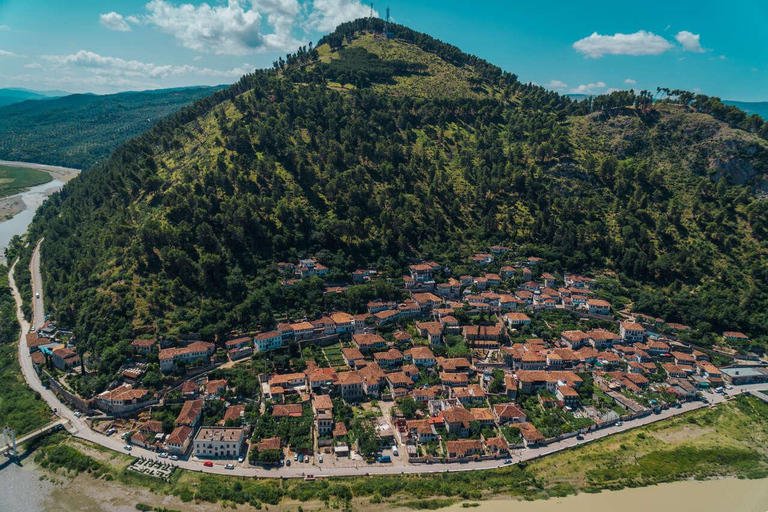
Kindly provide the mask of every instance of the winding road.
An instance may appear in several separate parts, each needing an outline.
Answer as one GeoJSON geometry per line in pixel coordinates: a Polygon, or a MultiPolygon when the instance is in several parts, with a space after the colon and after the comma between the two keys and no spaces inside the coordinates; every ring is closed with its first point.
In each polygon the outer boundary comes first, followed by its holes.
{"type": "MultiPolygon", "coordinates": [[[[361,461],[358,467],[330,467],[316,464],[297,464],[293,467],[267,468],[237,465],[234,469],[227,470],[224,466],[228,461],[219,461],[212,467],[204,467],[202,461],[193,459],[169,462],[178,467],[187,470],[245,477],[272,478],[303,478],[307,473],[317,477],[409,474],[469,471],[498,468],[504,465],[500,459],[466,463],[408,464],[403,456],[393,459],[393,464],[367,464],[361,461]]],[[[78,417],[49,389],[44,387],[33,367],[26,341],[26,334],[31,327],[21,311],[22,301],[13,276],[16,261],[9,271],[9,281],[17,307],[17,317],[21,327],[19,349],[19,358],[24,378],[31,388],[38,392],[51,408],[57,410],[68,431],[77,438],[94,443],[118,452],[125,453],[123,441],[92,430],[84,420],[78,417]]],[[[528,461],[602,438],[704,407],[709,405],[699,401],[684,403],[680,409],[671,408],[639,419],[624,422],[621,426],[613,426],[585,435],[585,440],[579,440],[574,437],[542,446],[513,452],[513,462],[528,461]]],[[[44,310],[44,299],[40,269],[40,248],[44,240],[40,239],[34,251],[30,265],[33,294],[33,302],[33,326],[38,329],[45,321],[44,310]]],[[[708,395],[711,404],[718,404],[737,394],[765,389],[768,385],[757,384],[735,387],[725,396],[716,394],[708,395]]],[[[133,456],[157,460],[157,453],[134,446],[131,452],[133,456]]]]}

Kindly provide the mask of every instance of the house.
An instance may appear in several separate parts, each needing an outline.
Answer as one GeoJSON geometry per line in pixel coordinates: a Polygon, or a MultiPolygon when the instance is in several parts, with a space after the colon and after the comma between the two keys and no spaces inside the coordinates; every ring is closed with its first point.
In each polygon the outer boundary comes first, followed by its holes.
{"type": "Polygon", "coordinates": [[[437,440],[437,434],[434,427],[434,423],[427,419],[423,419],[421,420],[410,420],[406,422],[406,429],[410,436],[415,437],[419,443],[429,443],[437,440]]]}
{"type": "Polygon", "coordinates": [[[500,425],[506,425],[516,423],[525,422],[527,418],[525,413],[517,404],[511,403],[503,403],[493,405],[493,413],[496,420],[500,425]]]}
{"type": "Polygon", "coordinates": [[[193,441],[193,451],[195,456],[199,458],[233,458],[241,455],[245,437],[245,433],[243,428],[220,427],[216,426],[211,426],[207,427],[202,427],[198,432],[193,441]]]}
{"type": "Polygon", "coordinates": [[[62,345],[56,348],[51,351],[51,358],[54,366],[60,370],[65,371],[73,367],[80,365],[80,358],[75,351],[68,347],[62,345]]]}
{"type": "Polygon", "coordinates": [[[669,353],[670,349],[670,345],[665,342],[651,339],[647,343],[648,349],[648,353],[654,356],[661,356],[669,353]]]}
{"type": "Polygon", "coordinates": [[[581,386],[582,380],[576,373],[569,371],[531,371],[521,370],[516,373],[520,386],[520,391],[525,394],[532,394],[541,389],[545,389],[551,393],[555,393],[558,386],[563,385],[568,385],[576,389],[581,386]]]}
{"type": "Polygon", "coordinates": [[[152,339],[135,339],[131,344],[132,349],[138,353],[147,354],[151,353],[153,347],[157,344],[156,340],[152,339]]]}
{"type": "Polygon", "coordinates": [[[447,441],[445,443],[447,455],[450,458],[461,458],[475,455],[483,454],[483,445],[480,440],[476,440],[462,439],[463,440],[447,441]]]}
{"type": "Polygon", "coordinates": [[[275,330],[257,334],[254,338],[254,343],[256,352],[262,352],[282,347],[283,345],[283,339],[282,334],[278,331],[275,330]]]}
{"type": "Polygon", "coordinates": [[[275,418],[298,418],[302,417],[303,413],[303,406],[300,404],[276,404],[272,406],[272,410],[271,415],[275,418]]]}
{"type": "Polygon", "coordinates": [[[361,353],[369,353],[376,349],[381,349],[387,346],[386,340],[378,334],[374,333],[365,333],[361,334],[352,334],[352,340],[357,346],[361,353]]]}
{"type": "Polygon", "coordinates": [[[473,408],[469,409],[470,413],[472,417],[472,421],[476,421],[484,428],[493,428],[495,425],[495,417],[491,409],[486,407],[487,408],[473,408]]]}
{"type": "Polygon", "coordinates": [[[157,399],[155,395],[146,389],[134,388],[129,384],[124,384],[114,389],[102,392],[95,398],[95,404],[97,408],[108,414],[119,415],[126,414],[152,404],[157,403],[157,399]]]}
{"type": "Polygon", "coordinates": [[[168,348],[160,350],[159,359],[161,369],[164,373],[175,370],[179,363],[187,365],[197,362],[201,362],[208,363],[210,358],[215,352],[215,344],[200,341],[196,341],[185,347],[177,348],[168,348]]]}
{"type": "Polygon", "coordinates": [[[439,322],[416,322],[415,326],[421,336],[425,337],[431,345],[442,345],[443,325],[439,322]]]}
{"type": "Polygon", "coordinates": [[[175,428],[168,436],[165,441],[168,453],[172,455],[183,456],[187,451],[194,431],[191,427],[184,425],[175,428]]]}
{"type": "Polygon", "coordinates": [[[336,334],[341,334],[341,335],[349,333],[354,330],[354,320],[353,316],[347,313],[343,312],[336,312],[329,315],[330,319],[335,323],[336,327],[336,334]]]}
{"type": "Polygon", "coordinates": [[[312,400],[312,406],[315,416],[315,424],[317,431],[320,436],[331,435],[334,427],[333,414],[333,408],[332,401],[329,395],[316,395],[312,400]]]}
{"type": "Polygon", "coordinates": [[[402,365],[404,356],[400,351],[394,348],[390,348],[389,350],[381,352],[374,353],[374,361],[383,367],[391,368],[402,365]]]}
{"type": "Polygon", "coordinates": [[[462,330],[463,337],[468,343],[470,347],[485,348],[497,348],[502,338],[502,328],[500,325],[486,326],[472,326],[464,326],[462,330]],[[489,347],[488,342],[493,342],[489,347]]]}
{"type": "Polygon", "coordinates": [[[469,378],[468,374],[464,373],[449,373],[440,371],[439,374],[440,382],[445,386],[453,387],[462,386],[467,386],[469,382],[469,378]]]}
{"type": "Polygon", "coordinates": [[[641,342],[644,340],[646,331],[644,327],[638,323],[629,321],[625,321],[620,323],[620,335],[622,340],[627,343],[641,342]]]}
{"type": "Polygon", "coordinates": [[[589,343],[597,350],[603,350],[612,346],[622,339],[616,334],[604,329],[591,329],[587,334],[589,343]]]}
{"type": "Polygon", "coordinates": [[[557,398],[562,401],[564,405],[573,408],[578,407],[579,399],[579,395],[577,391],[568,385],[558,386],[555,393],[557,398]]]}
{"type": "Polygon", "coordinates": [[[395,399],[404,397],[408,395],[413,385],[413,380],[403,372],[394,372],[386,374],[386,380],[389,386],[390,392],[395,399]]]}
{"type": "Polygon", "coordinates": [[[676,365],[671,363],[663,363],[662,366],[664,370],[670,378],[687,378],[687,372],[683,369],[676,365]]]}
{"type": "Polygon", "coordinates": [[[442,304],[443,300],[436,295],[428,292],[423,293],[412,293],[412,300],[418,305],[422,312],[427,312],[433,309],[438,307],[442,304]]]}
{"type": "Polygon", "coordinates": [[[417,388],[412,391],[411,395],[415,401],[419,402],[426,403],[432,400],[435,400],[440,392],[440,388],[436,387],[427,387],[423,388],[417,388]]]}
{"type": "Polygon", "coordinates": [[[611,310],[611,305],[608,301],[601,299],[588,299],[586,303],[589,314],[600,315],[609,315],[611,310]]]}
{"type": "Polygon", "coordinates": [[[236,339],[227,341],[225,344],[230,360],[234,361],[249,357],[254,353],[254,343],[250,337],[243,337],[236,339]]]}
{"type": "Polygon", "coordinates": [[[560,342],[575,350],[583,346],[588,341],[589,337],[587,334],[580,330],[569,330],[561,332],[560,342]]]}
{"type": "Polygon", "coordinates": [[[361,400],[364,396],[363,379],[356,371],[349,371],[340,373],[339,372],[337,386],[340,396],[347,402],[356,402],[361,400]]]}
{"type": "Polygon", "coordinates": [[[518,423],[515,426],[520,429],[521,436],[523,437],[524,445],[528,447],[537,445],[545,439],[544,437],[532,423],[526,422],[518,423]]]}
{"type": "Polygon", "coordinates": [[[745,334],[741,332],[733,331],[727,331],[722,334],[724,338],[729,341],[748,341],[749,337],[745,334]]]}
{"type": "Polygon", "coordinates": [[[275,386],[283,388],[285,390],[299,390],[305,388],[307,384],[307,375],[303,372],[296,372],[298,373],[282,374],[273,374],[268,381],[270,388],[275,386]]]}
{"type": "Polygon", "coordinates": [[[526,314],[522,313],[512,312],[504,314],[503,318],[506,323],[510,328],[514,328],[528,326],[531,324],[531,320],[526,314]]]}
{"type": "Polygon", "coordinates": [[[373,316],[374,320],[377,325],[385,325],[396,322],[400,316],[400,312],[397,310],[388,309],[377,312],[373,316]]]}
{"type": "Polygon", "coordinates": [[[447,373],[467,372],[471,370],[471,364],[467,358],[460,357],[458,358],[441,358],[437,359],[440,369],[447,373]]]}
{"type": "Polygon", "coordinates": [[[228,384],[226,379],[220,379],[218,380],[210,380],[206,383],[206,387],[205,392],[206,396],[218,396],[226,391],[227,385],[228,384]]]}
{"type": "Polygon", "coordinates": [[[192,428],[196,427],[201,417],[204,404],[204,399],[199,399],[195,400],[191,400],[185,401],[180,412],[173,425],[180,426],[187,426],[192,428]]]}
{"type": "Polygon", "coordinates": [[[485,438],[485,445],[488,450],[489,454],[499,457],[508,456],[509,452],[509,445],[505,439],[501,436],[495,436],[497,437],[485,438]]]}
{"type": "Polygon", "coordinates": [[[362,353],[358,348],[350,347],[341,349],[342,356],[346,364],[352,368],[356,368],[362,362],[365,360],[365,356],[362,353]]]}
{"type": "Polygon", "coordinates": [[[318,368],[307,373],[307,379],[311,390],[317,392],[320,390],[330,392],[338,381],[338,375],[334,368],[330,367],[323,368],[318,368]]]}
{"type": "Polygon", "coordinates": [[[256,445],[256,450],[260,453],[267,451],[281,451],[282,445],[282,439],[279,437],[270,437],[260,440],[256,445]]]}
{"type": "Polygon", "coordinates": [[[454,407],[442,411],[442,417],[447,431],[460,437],[467,437],[469,434],[470,424],[474,419],[471,413],[463,407],[454,407]]]}
{"type": "Polygon", "coordinates": [[[406,360],[410,361],[418,367],[425,367],[429,368],[436,365],[436,360],[432,350],[427,347],[421,346],[415,346],[406,351],[404,354],[406,360]]]}
{"type": "Polygon", "coordinates": [[[385,373],[377,363],[374,362],[357,371],[359,375],[362,379],[363,383],[363,389],[367,395],[374,396],[378,396],[386,382],[385,373]]]}
{"type": "Polygon", "coordinates": [[[228,422],[233,422],[240,423],[244,415],[245,411],[245,405],[230,405],[225,411],[224,417],[222,421],[222,425],[227,425],[228,422]]]}
{"type": "Polygon", "coordinates": [[[433,268],[430,264],[423,263],[422,264],[412,265],[409,268],[410,272],[410,276],[413,281],[418,284],[423,284],[433,282],[433,268]]]}
{"type": "Polygon", "coordinates": [[[465,387],[455,387],[451,389],[452,395],[460,401],[464,405],[479,403],[485,402],[486,394],[481,385],[479,384],[472,384],[465,387]]]}

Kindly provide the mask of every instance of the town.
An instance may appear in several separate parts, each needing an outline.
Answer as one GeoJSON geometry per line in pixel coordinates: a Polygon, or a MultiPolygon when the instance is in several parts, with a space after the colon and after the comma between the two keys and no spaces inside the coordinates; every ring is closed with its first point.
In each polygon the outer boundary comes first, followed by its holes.
{"type": "MultiPolygon", "coordinates": [[[[325,469],[372,465],[397,466],[491,460],[511,463],[514,453],[585,435],[700,400],[733,386],[768,381],[768,371],[754,360],[718,365],[712,357],[723,357],[683,339],[690,327],[626,310],[618,311],[603,296],[598,278],[544,270],[548,263],[539,257],[517,257],[509,247],[495,246],[472,256],[468,264],[476,274],[453,276],[449,267],[430,261],[416,262],[402,278],[390,278],[371,268],[353,272],[348,285],[330,285],[326,293],[343,294],[351,287],[379,279],[398,286],[404,300],[371,299],[364,313],[332,311],[318,318],[277,322],[272,329],[254,333],[237,333],[227,340],[203,341],[194,333],[136,339],[130,343],[132,356],[120,365],[120,378],[92,397],[81,397],[70,382],[89,370],[89,354],[79,352],[74,334],[49,322],[26,335],[30,357],[43,382],[87,419],[94,432],[122,438],[126,452],[137,446],[155,453],[158,459],[197,461],[204,466],[279,468],[309,463],[325,469]]],[[[287,288],[304,278],[325,275],[329,268],[308,257],[298,262],[277,264],[287,288]]],[[[740,332],[724,332],[723,344],[747,338],[740,332]]]]}

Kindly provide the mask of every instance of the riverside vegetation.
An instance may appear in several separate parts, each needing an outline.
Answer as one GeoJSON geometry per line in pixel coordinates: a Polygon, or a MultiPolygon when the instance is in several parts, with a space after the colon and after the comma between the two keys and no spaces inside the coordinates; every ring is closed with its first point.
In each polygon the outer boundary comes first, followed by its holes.
{"type": "Polygon", "coordinates": [[[35,460],[44,467],[63,474],[90,473],[93,477],[150,489],[160,497],[173,494],[183,502],[195,501],[222,504],[249,504],[256,507],[299,503],[308,508],[325,504],[341,508],[369,504],[383,504],[421,509],[440,508],[457,502],[507,496],[523,499],[543,499],[571,494],[649,485],[683,479],[734,476],[742,478],[768,478],[768,405],[755,398],[743,395],[714,409],[702,409],[523,464],[492,470],[444,474],[338,477],[309,482],[299,480],[251,479],[178,471],[166,482],[126,470],[130,457],[120,454],[103,455],[100,449],[60,434],[50,436],[38,445],[35,460]]]}
{"type": "MultiPolygon", "coordinates": [[[[580,102],[517,80],[516,76],[442,42],[398,25],[391,25],[392,38],[382,37],[383,21],[369,19],[346,23],[318,42],[199,101],[117,149],[108,160],[89,169],[43,206],[30,227],[30,241],[45,237],[43,275],[50,307],[59,324],[74,328],[82,350],[91,353],[97,371],[107,383],[128,354],[130,340],[137,336],[197,332],[210,341],[235,329],[260,329],[280,318],[316,317],[325,308],[324,281],[313,277],[292,288],[282,287],[275,263],[312,255],[331,269],[326,281],[346,282],[353,269],[374,266],[388,275],[399,275],[416,257],[457,263],[490,244],[515,245],[569,271],[609,271],[616,294],[634,302],[635,310],[694,326],[693,337],[710,344],[712,331],[741,330],[752,336],[744,348],[763,349],[768,338],[768,204],[761,199],[768,167],[768,125],[714,98],[680,91],[660,91],[655,104],[651,92],[619,92],[580,102]]],[[[28,261],[31,243],[21,260],[28,261]]]]}

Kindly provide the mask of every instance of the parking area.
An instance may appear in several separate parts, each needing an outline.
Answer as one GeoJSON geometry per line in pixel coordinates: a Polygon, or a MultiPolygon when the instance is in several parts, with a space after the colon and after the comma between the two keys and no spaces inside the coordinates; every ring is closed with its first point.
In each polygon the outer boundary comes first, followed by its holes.
{"type": "Polygon", "coordinates": [[[133,461],[128,469],[139,473],[163,479],[169,479],[176,467],[166,463],[148,459],[140,458],[133,461]]]}

